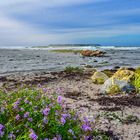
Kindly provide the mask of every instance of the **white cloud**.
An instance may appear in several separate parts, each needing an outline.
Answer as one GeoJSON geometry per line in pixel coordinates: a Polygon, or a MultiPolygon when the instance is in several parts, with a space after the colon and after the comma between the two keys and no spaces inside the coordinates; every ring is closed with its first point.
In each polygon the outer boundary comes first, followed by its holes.
{"type": "Polygon", "coordinates": [[[52,43],[71,43],[75,40],[77,39],[88,38],[94,38],[92,39],[99,37],[110,37],[119,35],[130,34],[140,34],[140,25],[136,25],[132,26],[133,25],[118,26],[114,26],[104,29],[106,28],[95,29],[97,28],[86,28],[70,29],[66,29],[54,30],[58,32],[57,34],[55,33],[42,34],[40,31],[28,25],[21,23],[18,21],[11,19],[3,17],[1,17],[0,20],[1,21],[0,24],[0,46],[5,45],[44,45],[52,43]]]}
{"type": "MultiPolygon", "coordinates": [[[[115,23],[117,23],[118,19],[113,18],[111,19],[110,20],[111,16],[118,16],[134,14],[139,13],[140,9],[123,9],[119,11],[111,11],[109,12],[107,11],[99,13],[94,16],[94,19],[90,20],[95,24],[93,25],[100,25],[100,27],[94,27],[88,28],[84,27],[78,28],[68,28],[64,29],[63,26],[61,29],[57,29],[49,28],[46,24],[45,33],[40,29],[26,22],[22,22],[17,19],[11,17],[10,14],[12,11],[17,12],[19,12],[19,14],[25,13],[29,14],[30,9],[32,11],[38,12],[35,9],[47,7],[57,7],[74,5],[95,2],[102,2],[111,1],[109,0],[22,0],[6,0],[0,2],[0,7],[1,11],[0,14],[0,46],[5,45],[44,45],[52,43],[71,43],[76,40],[86,38],[94,38],[92,39],[99,37],[109,37],[121,35],[132,34],[140,34],[140,24],[130,25],[132,24],[125,24],[116,26],[115,23]],[[107,26],[101,26],[104,25],[107,24],[107,26]]],[[[70,21],[73,19],[74,15],[68,15],[70,16],[65,15],[66,17],[70,19],[70,21]]],[[[83,19],[80,21],[81,17],[78,20],[79,14],[77,18],[75,15],[76,20],[81,23],[83,19]]],[[[83,24],[87,25],[86,24],[87,20],[83,21],[83,24]]],[[[75,14],[74,11],[73,13],[69,13],[71,14],[75,14]]]]}

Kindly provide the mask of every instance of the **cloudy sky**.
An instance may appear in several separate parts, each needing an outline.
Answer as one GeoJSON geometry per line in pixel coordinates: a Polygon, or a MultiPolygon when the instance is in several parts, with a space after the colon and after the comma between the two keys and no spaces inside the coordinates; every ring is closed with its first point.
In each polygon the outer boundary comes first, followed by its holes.
{"type": "Polygon", "coordinates": [[[104,45],[119,45],[140,46],[140,0],[1,0],[0,3],[0,46],[24,46],[29,45],[33,46],[38,45],[43,45],[57,43],[98,43],[104,45]]]}

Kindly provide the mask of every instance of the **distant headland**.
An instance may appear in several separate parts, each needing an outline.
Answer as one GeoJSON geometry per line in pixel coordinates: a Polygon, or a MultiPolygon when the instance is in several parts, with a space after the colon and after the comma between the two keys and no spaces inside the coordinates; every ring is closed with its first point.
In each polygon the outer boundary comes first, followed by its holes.
{"type": "Polygon", "coordinates": [[[98,46],[102,46],[99,44],[48,44],[50,45],[42,46],[32,46],[32,48],[40,48],[53,47],[61,47],[59,46],[63,47],[66,46],[64,47],[75,46],[96,46],[94,47],[98,46]]]}

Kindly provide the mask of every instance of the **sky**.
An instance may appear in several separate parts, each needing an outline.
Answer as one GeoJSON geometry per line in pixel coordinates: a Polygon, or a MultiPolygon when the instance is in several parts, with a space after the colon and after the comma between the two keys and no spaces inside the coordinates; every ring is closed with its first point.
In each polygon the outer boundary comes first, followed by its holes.
{"type": "Polygon", "coordinates": [[[59,44],[68,43],[66,44],[75,43],[81,43],[86,44],[88,43],[106,45],[129,46],[140,46],[140,0],[1,0],[0,3],[0,46],[39,46],[51,44],[59,44]]]}

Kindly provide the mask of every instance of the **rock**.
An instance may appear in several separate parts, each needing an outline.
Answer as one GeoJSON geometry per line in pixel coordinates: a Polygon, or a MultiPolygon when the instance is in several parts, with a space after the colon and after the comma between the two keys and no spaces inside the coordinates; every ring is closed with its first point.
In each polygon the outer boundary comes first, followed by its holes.
{"type": "Polygon", "coordinates": [[[105,74],[102,72],[96,71],[98,72],[95,72],[91,78],[93,82],[93,83],[98,84],[103,84],[109,77],[105,74]]]}
{"type": "Polygon", "coordinates": [[[131,84],[132,82],[132,80],[135,74],[134,72],[126,68],[122,68],[120,69],[110,78],[106,81],[105,82],[101,89],[101,93],[112,94],[116,94],[122,92],[122,93],[126,93],[130,94],[131,93],[135,93],[136,89],[134,88],[136,87],[131,84]]]}
{"type": "Polygon", "coordinates": [[[104,94],[116,94],[113,92],[120,92],[121,88],[122,88],[127,85],[127,82],[126,81],[122,81],[114,78],[112,77],[108,79],[107,79],[104,84],[101,88],[100,92],[104,94]]]}
{"type": "Polygon", "coordinates": [[[113,77],[109,78],[108,80],[106,80],[104,84],[101,88],[100,92],[104,94],[116,94],[121,92],[126,93],[131,93],[135,91],[135,87],[132,85],[127,82],[129,81],[124,80],[120,80],[113,77]]]}
{"type": "Polygon", "coordinates": [[[136,90],[135,86],[134,86],[130,84],[129,84],[125,86],[121,89],[122,92],[127,93],[129,94],[137,92],[136,91],[136,90]]]}
{"type": "Polygon", "coordinates": [[[116,70],[120,69],[120,66],[116,66],[112,69],[116,70]]]}
{"type": "Polygon", "coordinates": [[[97,60],[93,60],[93,62],[99,62],[97,60]]]}
{"type": "Polygon", "coordinates": [[[80,53],[84,56],[91,56],[92,52],[91,50],[84,50],[80,53]]]}
{"type": "Polygon", "coordinates": [[[94,51],[90,50],[83,50],[81,53],[82,56],[91,57],[96,56],[94,57],[99,57],[104,56],[105,52],[104,52],[98,50],[94,51]]]}
{"type": "Polygon", "coordinates": [[[85,65],[85,68],[93,68],[93,66],[91,65],[85,65]]]}
{"type": "Polygon", "coordinates": [[[126,68],[129,70],[135,72],[135,69],[131,67],[130,68],[126,68]]]}
{"type": "Polygon", "coordinates": [[[132,71],[125,68],[121,68],[123,69],[119,69],[113,76],[115,78],[120,80],[124,80],[130,82],[131,78],[133,77],[135,73],[132,71]]]}

